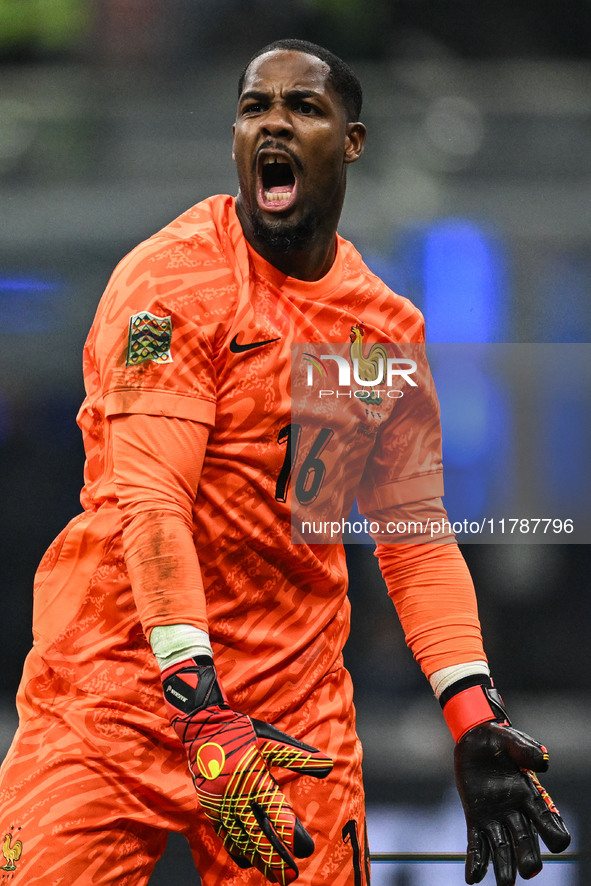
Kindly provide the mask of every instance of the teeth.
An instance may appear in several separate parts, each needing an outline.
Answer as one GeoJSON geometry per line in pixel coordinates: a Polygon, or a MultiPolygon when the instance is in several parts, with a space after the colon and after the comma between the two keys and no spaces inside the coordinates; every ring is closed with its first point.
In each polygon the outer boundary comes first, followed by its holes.
{"type": "Polygon", "coordinates": [[[283,158],[278,157],[274,156],[267,156],[263,158],[262,165],[283,164],[288,166],[288,162],[283,158]]]}
{"type": "Polygon", "coordinates": [[[279,192],[275,192],[265,191],[264,196],[267,201],[273,202],[277,202],[289,200],[291,196],[291,191],[279,192]]]}

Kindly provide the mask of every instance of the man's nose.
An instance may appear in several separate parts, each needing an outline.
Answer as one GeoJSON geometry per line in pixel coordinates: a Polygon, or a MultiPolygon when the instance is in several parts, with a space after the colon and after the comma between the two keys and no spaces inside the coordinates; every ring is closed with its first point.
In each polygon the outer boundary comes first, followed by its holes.
{"type": "Polygon", "coordinates": [[[283,105],[272,105],[262,119],[262,130],[265,135],[277,138],[279,137],[286,138],[290,138],[293,132],[292,124],[288,110],[283,105]]]}

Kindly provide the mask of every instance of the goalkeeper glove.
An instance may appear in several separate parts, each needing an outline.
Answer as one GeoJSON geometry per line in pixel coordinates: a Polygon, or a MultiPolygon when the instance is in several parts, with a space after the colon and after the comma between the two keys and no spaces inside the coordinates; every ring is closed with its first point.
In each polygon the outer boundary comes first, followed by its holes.
{"type": "Polygon", "coordinates": [[[254,866],[270,881],[284,885],[292,882],[299,874],[294,857],[303,858],[313,854],[314,842],[294,813],[269,771],[269,766],[274,765],[323,779],[332,770],[333,762],[329,757],[264,722],[253,719],[230,708],[219,685],[212,659],[207,656],[198,656],[167,668],[162,675],[164,695],[171,723],[185,747],[193,780],[202,808],[223,842],[224,847],[238,865],[245,868],[254,866]]]}
{"type": "Polygon", "coordinates": [[[479,883],[485,875],[491,855],[497,886],[514,886],[517,872],[525,879],[532,877],[542,869],[538,832],[551,852],[561,852],[570,844],[570,835],[556,807],[534,773],[547,771],[548,753],[545,747],[512,727],[500,696],[489,679],[479,676],[459,681],[448,688],[440,698],[445,718],[455,740],[455,779],[466,817],[468,838],[465,877],[467,884],[479,883]]]}

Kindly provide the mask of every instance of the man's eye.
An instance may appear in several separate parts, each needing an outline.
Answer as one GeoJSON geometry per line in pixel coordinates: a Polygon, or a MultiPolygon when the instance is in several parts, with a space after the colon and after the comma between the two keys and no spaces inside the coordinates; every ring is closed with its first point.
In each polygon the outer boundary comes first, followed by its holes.
{"type": "Polygon", "coordinates": [[[317,108],[308,102],[301,102],[299,107],[301,112],[306,115],[310,115],[315,113],[317,108]]]}
{"type": "Polygon", "coordinates": [[[242,112],[243,114],[254,113],[260,113],[262,109],[262,105],[259,103],[252,103],[244,106],[242,112]]]}

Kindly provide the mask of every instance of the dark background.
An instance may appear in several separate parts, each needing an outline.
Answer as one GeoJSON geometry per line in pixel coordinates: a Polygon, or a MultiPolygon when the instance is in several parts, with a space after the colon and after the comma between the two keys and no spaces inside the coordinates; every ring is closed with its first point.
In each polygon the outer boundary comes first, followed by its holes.
{"type": "MultiPolygon", "coordinates": [[[[428,336],[435,340],[481,341],[471,322],[479,303],[488,311],[482,341],[588,343],[591,324],[589,297],[591,220],[591,3],[473,2],[458,0],[301,0],[295,1],[209,0],[0,0],[0,490],[0,600],[4,614],[0,740],[4,753],[15,726],[14,695],[30,639],[32,577],[44,549],[79,507],[83,447],[74,420],[82,396],[81,349],[98,300],[114,264],[137,242],[209,193],[236,191],[229,145],[237,76],[252,52],[271,39],[296,35],[325,44],[354,64],[364,84],[369,138],[366,156],[352,171],[342,229],[394,289],[413,299],[426,313],[428,336]],[[446,288],[434,282],[433,243],[450,243],[447,265],[438,252],[436,273],[450,282],[450,301],[434,309],[430,299],[446,288]],[[455,277],[455,267],[469,267],[475,255],[476,272],[455,277]]],[[[542,739],[552,750],[552,769],[546,780],[574,830],[577,849],[589,846],[589,688],[588,635],[591,618],[589,546],[533,544],[463,546],[477,586],[486,645],[493,673],[518,726],[542,739]]],[[[428,686],[410,657],[369,547],[349,548],[353,629],[346,656],[355,680],[375,850],[462,850],[464,837],[451,782],[451,744],[428,686]]],[[[563,412],[564,391],[544,403],[560,488],[573,498],[588,467],[589,417],[579,394],[571,412],[563,412]]],[[[461,867],[376,866],[376,882],[409,886],[463,882],[461,867]]],[[[449,449],[450,476],[465,497],[486,475],[488,449],[483,445],[480,463],[449,449]]],[[[193,883],[182,845],[173,839],[152,883],[193,883]]],[[[585,872],[572,865],[548,865],[538,879],[542,886],[584,884],[585,872]]],[[[551,484],[541,477],[546,502],[553,501],[551,484]]]]}

